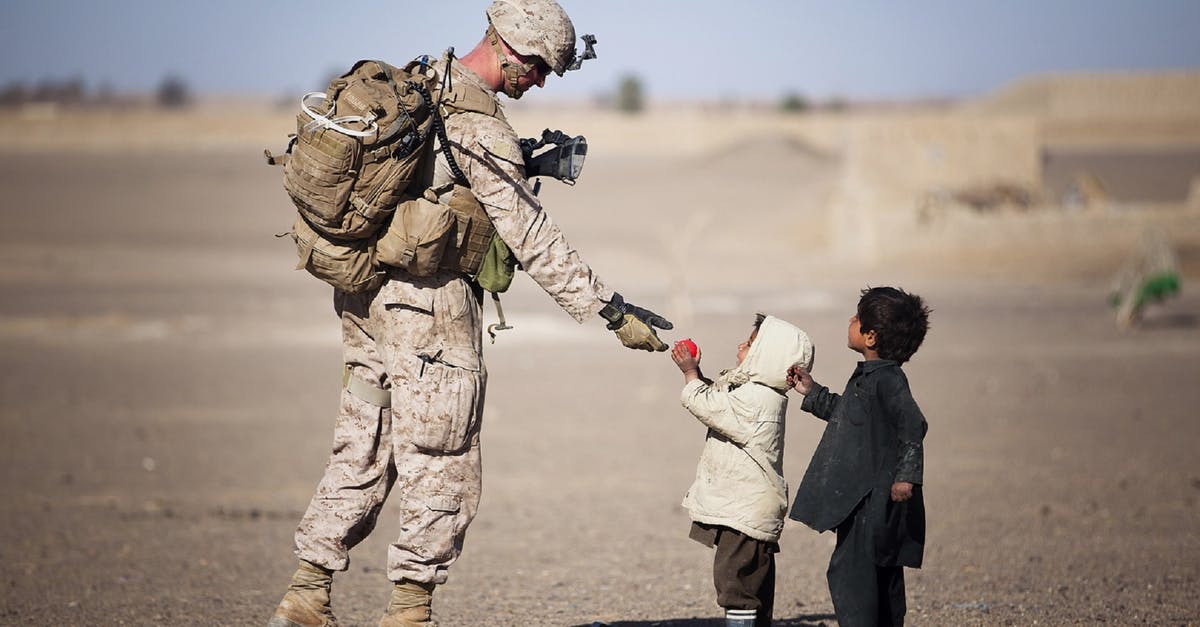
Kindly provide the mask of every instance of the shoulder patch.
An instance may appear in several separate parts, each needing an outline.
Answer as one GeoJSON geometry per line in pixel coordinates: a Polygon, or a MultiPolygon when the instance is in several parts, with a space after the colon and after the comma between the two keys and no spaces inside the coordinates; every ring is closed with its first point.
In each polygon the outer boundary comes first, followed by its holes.
{"type": "Polygon", "coordinates": [[[482,144],[486,151],[498,158],[517,164],[523,164],[523,159],[519,145],[512,137],[503,135],[492,135],[485,138],[482,144]]]}

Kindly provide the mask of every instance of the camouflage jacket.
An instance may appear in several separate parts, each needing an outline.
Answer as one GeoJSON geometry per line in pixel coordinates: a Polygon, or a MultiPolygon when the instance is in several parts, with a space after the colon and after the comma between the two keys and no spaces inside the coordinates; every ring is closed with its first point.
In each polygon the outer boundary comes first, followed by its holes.
{"type": "MultiPolygon", "coordinates": [[[[517,135],[502,114],[493,116],[471,112],[450,115],[444,120],[454,159],[465,175],[470,188],[493,222],[499,236],[509,247],[527,274],[554,299],[557,304],[580,323],[596,316],[613,293],[583,260],[542,206],[525,177],[524,163],[517,135]]],[[[485,92],[500,105],[497,97],[476,74],[455,60],[451,67],[451,81],[455,89],[477,89],[485,92]]],[[[434,188],[454,180],[443,154],[438,150],[432,179],[434,188]]]]}

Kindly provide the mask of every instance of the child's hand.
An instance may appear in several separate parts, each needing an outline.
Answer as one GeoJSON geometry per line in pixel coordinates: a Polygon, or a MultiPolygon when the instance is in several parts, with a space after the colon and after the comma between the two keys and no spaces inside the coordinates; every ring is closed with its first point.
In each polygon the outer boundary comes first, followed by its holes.
{"type": "Polygon", "coordinates": [[[671,352],[671,356],[673,360],[682,372],[686,375],[690,372],[698,374],[701,355],[698,347],[694,358],[686,343],[682,340],[674,343],[671,352]]]}
{"type": "Polygon", "coordinates": [[[803,367],[797,364],[788,368],[786,381],[788,385],[793,388],[802,395],[806,395],[811,391],[815,384],[809,372],[803,367]]]}
{"type": "Polygon", "coordinates": [[[891,499],[895,502],[902,502],[908,500],[912,497],[913,489],[913,484],[908,482],[895,482],[891,488],[891,499]]]}

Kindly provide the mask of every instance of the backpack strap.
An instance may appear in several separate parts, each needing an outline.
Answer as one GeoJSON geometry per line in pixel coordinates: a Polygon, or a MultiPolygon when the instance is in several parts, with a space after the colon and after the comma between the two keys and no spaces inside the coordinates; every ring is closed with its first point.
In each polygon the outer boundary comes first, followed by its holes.
{"type": "MultiPolygon", "coordinates": [[[[438,89],[436,93],[440,95],[439,102],[445,110],[447,116],[467,112],[478,113],[507,121],[493,93],[463,80],[447,80],[444,90],[438,89]]],[[[443,74],[448,71],[444,66],[445,58],[440,62],[432,62],[427,55],[410,62],[405,69],[410,72],[423,74],[431,87],[435,85],[441,85],[444,78],[443,74]]]]}
{"type": "Polygon", "coordinates": [[[453,85],[452,89],[442,97],[442,104],[446,109],[446,115],[453,115],[458,113],[469,112],[478,113],[506,121],[505,117],[493,95],[487,91],[471,86],[465,85],[460,81],[453,85]]]}

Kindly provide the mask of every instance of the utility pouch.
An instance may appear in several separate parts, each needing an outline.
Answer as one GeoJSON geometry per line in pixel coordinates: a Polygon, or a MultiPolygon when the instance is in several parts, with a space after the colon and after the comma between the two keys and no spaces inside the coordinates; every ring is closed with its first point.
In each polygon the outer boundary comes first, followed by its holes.
{"type": "Polygon", "coordinates": [[[385,234],[378,241],[376,250],[379,263],[403,269],[413,276],[423,277],[435,274],[443,258],[455,221],[452,213],[448,207],[423,196],[400,203],[385,234]]]}
{"type": "Polygon", "coordinates": [[[446,251],[441,264],[443,268],[454,270],[471,277],[477,274],[490,247],[495,233],[495,228],[482,206],[468,187],[456,184],[452,189],[448,203],[455,219],[454,236],[446,251]]]}
{"type": "Polygon", "coordinates": [[[483,258],[478,272],[475,279],[482,289],[496,294],[505,292],[509,287],[515,275],[517,264],[517,260],[503,240],[497,235],[493,234],[492,240],[483,258]]]}
{"type": "Polygon", "coordinates": [[[313,119],[303,112],[297,116],[297,140],[292,148],[291,155],[284,167],[284,185],[299,210],[310,220],[321,226],[323,230],[335,230],[339,228],[357,178],[362,151],[361,139],[346,135],[330,128],[304,129],[313,119]]]}
{"type": "Polygon", "coordinates": [[[313,275],[336,288],[349,293],[360,293],[378,288],[383,282],[386,274],[380,270],[375,259],[375,244],[373,239],[339,242],[320,236],[302,216],[298,216],[290,233],[295,242],[299,259],[296,269],[304,269],[313,275]]]}

